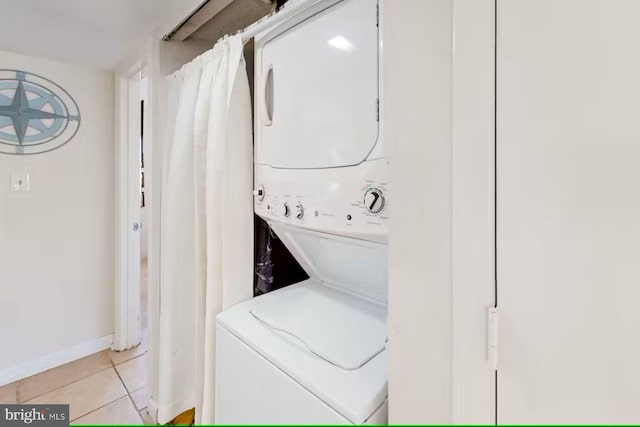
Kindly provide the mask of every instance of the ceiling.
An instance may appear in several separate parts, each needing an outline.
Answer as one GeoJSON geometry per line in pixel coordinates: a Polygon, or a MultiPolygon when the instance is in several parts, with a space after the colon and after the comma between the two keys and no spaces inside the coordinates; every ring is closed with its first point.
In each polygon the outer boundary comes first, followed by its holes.
{"type": "Polygon", "coordinates": [[[170,29],[196,8],[202,0],[14,0],[2,2],[2,23],[0,27],[0,49],[29,55],[38,56],[90,66],[108,69],[116,68],[152,35],[162,34],[170,29]]]}

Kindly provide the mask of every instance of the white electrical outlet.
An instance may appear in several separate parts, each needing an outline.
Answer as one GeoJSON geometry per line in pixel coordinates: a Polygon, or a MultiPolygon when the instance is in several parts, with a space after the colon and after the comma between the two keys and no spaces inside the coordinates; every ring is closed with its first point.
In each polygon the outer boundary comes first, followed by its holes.
{"type": "Polygon", "coordinates": [[[11,176],[11,190],[17,192],[28,192],[30,189],[30,173],[26,172],[18,172],[12,171],[11,176]]]}

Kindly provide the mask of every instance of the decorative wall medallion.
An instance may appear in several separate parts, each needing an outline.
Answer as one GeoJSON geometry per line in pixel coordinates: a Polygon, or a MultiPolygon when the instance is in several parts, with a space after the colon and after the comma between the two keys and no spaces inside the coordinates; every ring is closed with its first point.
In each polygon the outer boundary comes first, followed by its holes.
{"type": "Polygon", "coordinates": [[[0,153],[7,154],[37,154],[51,151],[62,146],[71,140],[76,134],[79,128],[81,119],[78,105],[66,90],[50,80],[38,75],[24,71],[0,69],[0,153]]]}

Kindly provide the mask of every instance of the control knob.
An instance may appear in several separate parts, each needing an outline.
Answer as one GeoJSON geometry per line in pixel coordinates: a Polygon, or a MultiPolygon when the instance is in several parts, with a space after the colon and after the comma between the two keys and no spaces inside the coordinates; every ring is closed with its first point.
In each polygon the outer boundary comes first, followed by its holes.
{"type": "Polygon", "coordinates": [[[285,217],[289,217],[290,215],[290,211],[288,203],[285,202],[283,206],[283,213],[285,217]]]}
{"type": "Polygon", "coordinates": [[[364,205],[369,212],[376,214],[380,212],[384,209],[385,205],[385,198],[383,192],[378,188],[371,188],[365,192],[363,201],[364,205]]]}
{"type": "Polygon", "coordinates": [[[304,209],[302,205],[301,204],[297,204],[296,207],[296,218],[298,219],[302,219],[304,216],[304,209]]]}

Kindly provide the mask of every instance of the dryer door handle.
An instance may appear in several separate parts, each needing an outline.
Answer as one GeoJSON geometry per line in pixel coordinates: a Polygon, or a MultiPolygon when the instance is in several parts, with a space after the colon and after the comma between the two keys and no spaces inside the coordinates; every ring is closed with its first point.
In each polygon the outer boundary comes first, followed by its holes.
{"type": "Polygon", "coordinates": [[[267,72],[264,79],[263,86],[263,107],[262,122],[264,126],[271,126],[273,121],[274,99],[274,88],[273,65],[269,65],[267,72]]]}

